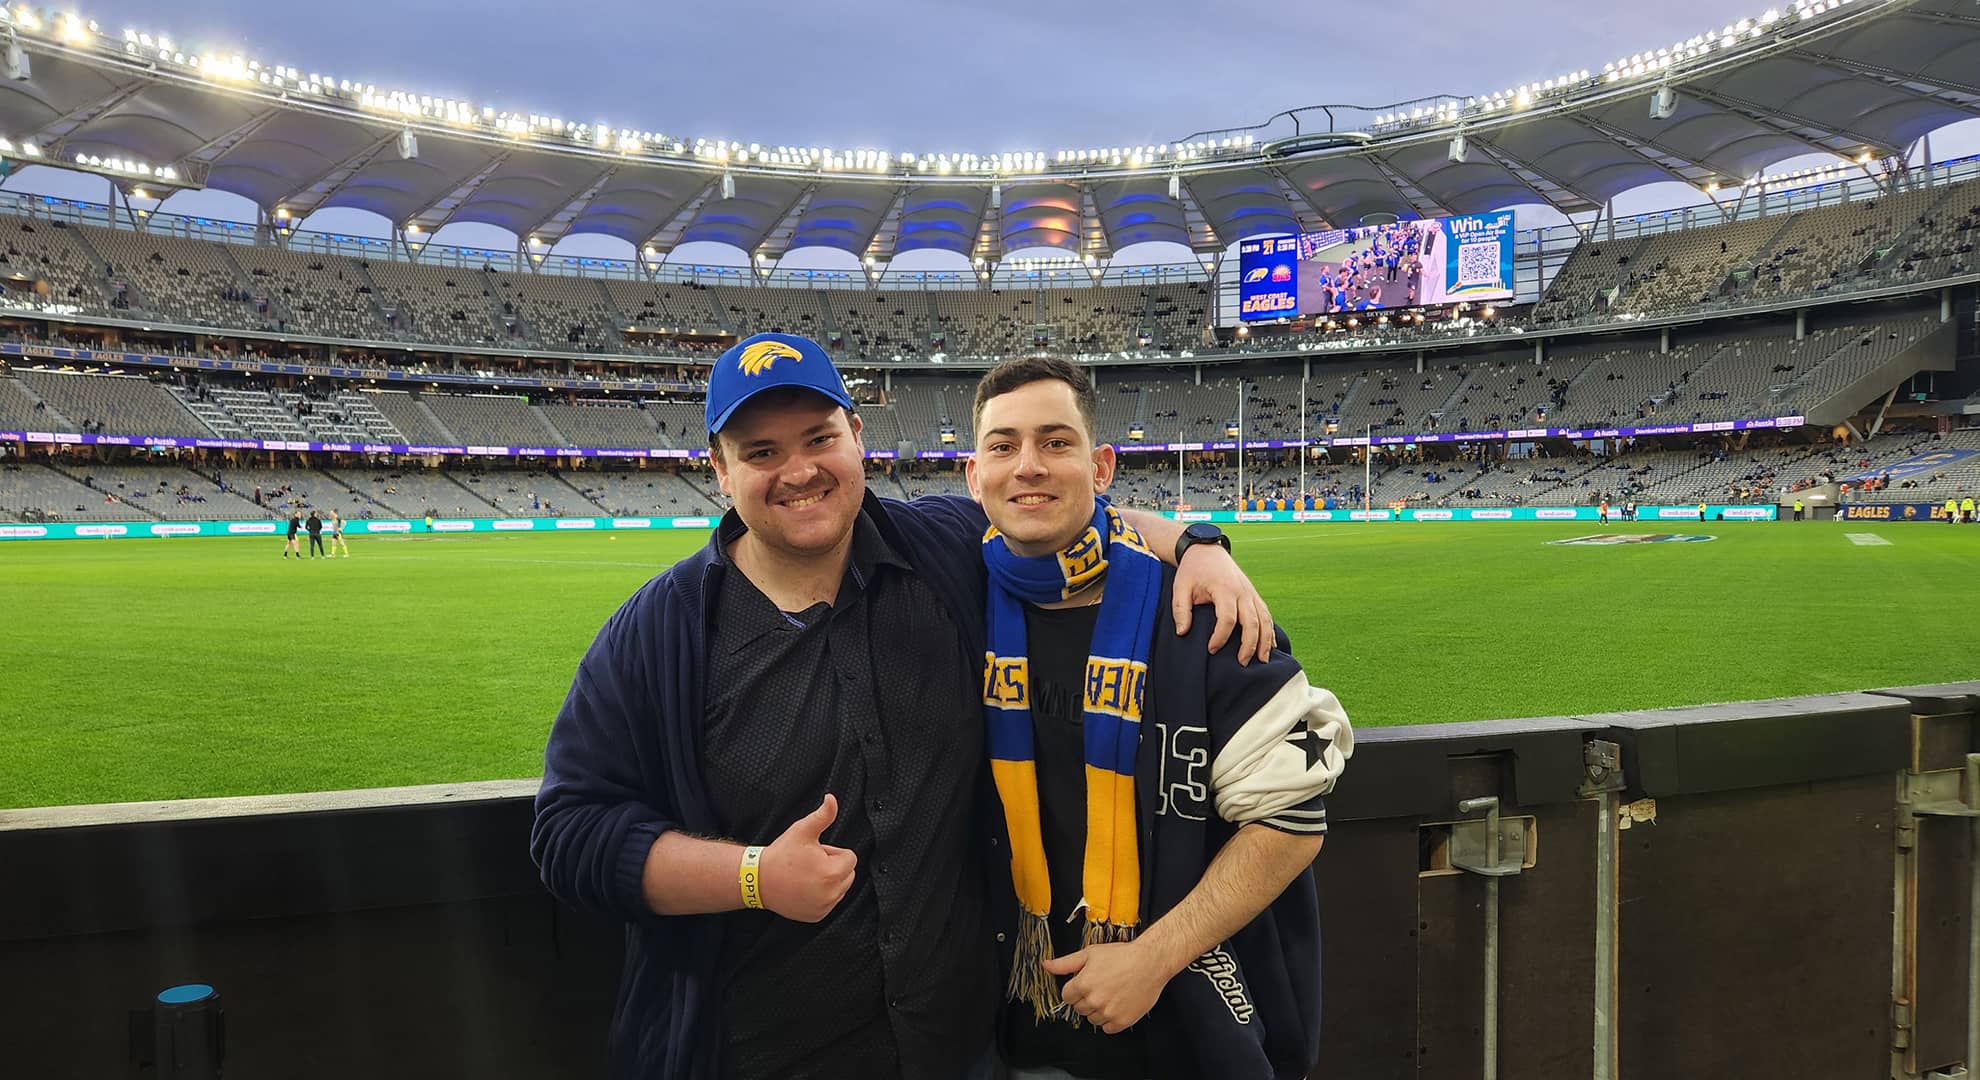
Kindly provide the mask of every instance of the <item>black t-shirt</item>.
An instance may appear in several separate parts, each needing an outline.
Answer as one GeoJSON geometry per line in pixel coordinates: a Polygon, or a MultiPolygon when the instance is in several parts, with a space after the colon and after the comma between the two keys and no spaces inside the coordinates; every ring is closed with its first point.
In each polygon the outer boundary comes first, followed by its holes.
{"type": "MultiPolygon", "coordinates": [[[[985,758],[978,660],[965,657],[961,634],[937,598],[862,514],[855,529],[852,560],[834,603],[785,614],[732,565],[722,580],[711,611],[701,763],[712,808],[724,836],[766,846],[831,791],[840,808],[821,840],[858,854],[854,885],[829,916],[817,924],[797,923],[764,911],[730,912],[716,978],[722,1030],[721,1070],[726,1078],[944,1078],[958,1076],[990,1047],[998,997],[982,870],[971,841],[977,784],[985,758]]],[[[724,540],[742,531],[725,520],[724,540]]]]}
{"type": "Polygon", "coordinates": [[[313,515],[306,521],[306,526],[309,533],[313,536],[320,535],[324,525],[323,520],[319,517],[313,515]]]}
{"type": "Polygon", "coordinates": [[[294,538],[297,534],[301,526],[300,518],[292,515],[288,522],[287,534],[289,538],[294,538]]]}
{"type": "MultiPolygon", "coordinates": [[[[1049,920],[1055,956],[1079,951],[1086,919],[1078,907],[1083,896],[1083,868],[1087,813],[1083,729],[1085,666],[1100,605],[1060,609],[1026,608],[1027,648],[1032,696],[1032,721],[1042,837],[1049,871],[1052,910],[1049,920]]],[[[1003,1011],[1004,1039],[1011,1065],[1020,1068],[1056,1067],[1093,1080],[1140,1080],[1148,1075],[1144,1040],[1136,1028],[1111,1036],[1089,1024],[1055,1021],[1037,1022],[1029,1003],[1007,1002],[1003,1011]]]]}

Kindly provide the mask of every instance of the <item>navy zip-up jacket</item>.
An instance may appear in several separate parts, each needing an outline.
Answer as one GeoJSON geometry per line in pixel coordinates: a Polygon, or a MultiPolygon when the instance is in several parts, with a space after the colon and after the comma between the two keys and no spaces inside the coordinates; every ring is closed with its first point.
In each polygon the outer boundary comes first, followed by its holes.
{"type": "MultiPolygon", "coordinates": [[[[713,532],[707,546],[649,581],[611,616],[580,663],[547,745],[543,780],[535,805],[530,851],[551,894],[580,910],[625,922],[624,967],[608,1043],[608,1074],[619,1080],[713,1080],[718,1075],[719,1015],[713,984],[720,952],[722,919],[715,915],[660,916],[646,905],[641,879],[649,852],[659,835],[672,828],[707,836],[718,832],[698,763],[709,603],[725,570],[713,532]]],[[[984,653],[984,575],[979,544],[987,522],[974,502],[955,496],[926,497],[910,504],[867,494],[863,507],[887,540],[940,599],[973,657],[984,653]]]]}

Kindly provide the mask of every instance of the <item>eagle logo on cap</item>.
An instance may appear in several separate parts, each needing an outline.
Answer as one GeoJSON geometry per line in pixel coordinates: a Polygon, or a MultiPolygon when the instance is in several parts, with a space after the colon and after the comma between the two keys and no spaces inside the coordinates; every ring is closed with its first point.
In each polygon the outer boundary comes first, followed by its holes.
{"type": "Polygon", "coordinates": [[[780,341],[762,341],[744,348],[738,359],[738,366],[744,375],[757,376],[769,370],[777,360],[787,358],[795,362],[801,362],[802,354],[793,347],[780,341]]]}

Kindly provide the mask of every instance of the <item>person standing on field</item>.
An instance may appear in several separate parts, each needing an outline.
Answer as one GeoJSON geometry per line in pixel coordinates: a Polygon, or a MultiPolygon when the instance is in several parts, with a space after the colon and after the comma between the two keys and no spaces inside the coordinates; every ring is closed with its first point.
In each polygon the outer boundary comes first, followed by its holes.
{"type": "Polygon", "coordinates": [[[344,558],[349,558],[348,546],[344,536],[344,522],[339,511],[332,509],[330,513],[330,532],[329,557],[335,557],[340,549],[344,558]]]}

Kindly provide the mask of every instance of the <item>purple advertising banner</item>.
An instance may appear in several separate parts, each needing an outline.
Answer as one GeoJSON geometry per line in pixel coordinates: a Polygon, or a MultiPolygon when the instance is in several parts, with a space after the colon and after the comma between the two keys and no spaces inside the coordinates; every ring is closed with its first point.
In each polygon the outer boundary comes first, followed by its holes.
{"type": "MultiPolygon", "coordinates": [[[[125,446],[153,448],[258,450],[413,455],[605,458],[697,459],[707,458],[707,449],[518,447],[465,445],[394,444],[110,435],[67,433],[0,431],[0,442],[22,442],[43,444],[125,446]]],[[[872,450],[864,455],[870,459],[897,459],[897,450],[872,450]]],[[[968,456],[961,451],[951,456],[968,456]]]]}
{"type": "MultiPolygon", "coordinates": [[[[651,448],[647,449],[398,444],[159,437],[65,433],[0,431],[0,441],[77,445],[108,445],[142,447],[324,452],[409,455],[683,459],[705,459],[706,449],[651,448]]],[[[1410,436],[1379,436],[1371,440],[1378,446],[1555,438],[1586,440],[1799,427],[1805,420],[1800,416],[1710,423],[1589,429],[1546,428],[1491,432],[1434,433],[1410,436]]],[[[1156,444],[1115,444],[1118,452],[1234,451],[1239,443],[1231,440],[1156,444]]],[[[1367,437],[1341,437],[1305,440],[1245,440],[1245,450],[1369,445],[1367,437]]],[[[917,459],[961,459],[971,457],[973,451],[955,449],[916,452],[917,459]]],[[[897,451],[870,450],[864,455],[870,459],[896,459],[897,451]]]]}

